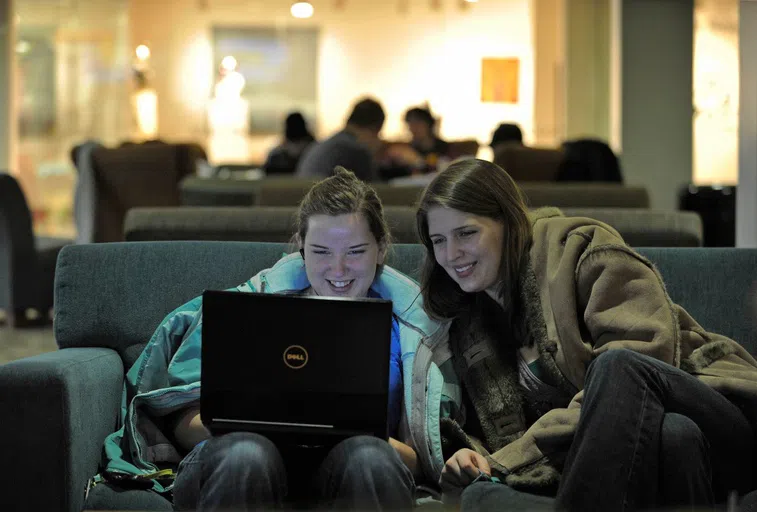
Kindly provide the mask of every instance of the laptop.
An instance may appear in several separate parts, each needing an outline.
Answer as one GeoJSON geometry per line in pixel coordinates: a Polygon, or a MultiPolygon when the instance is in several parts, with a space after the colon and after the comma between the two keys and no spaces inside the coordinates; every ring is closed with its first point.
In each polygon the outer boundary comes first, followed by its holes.
{"type": "Polygon", "coordinates": [[[320,297],[217,291],[204,291],[201,361],[201,415],[203,423],[215,435],[241,430],[259,433],[274,441],[300,445],[330,445],[356,435],[367,435],[387,439],[387,418],[392,316],[392,302],[387,300],[320,297]]]}

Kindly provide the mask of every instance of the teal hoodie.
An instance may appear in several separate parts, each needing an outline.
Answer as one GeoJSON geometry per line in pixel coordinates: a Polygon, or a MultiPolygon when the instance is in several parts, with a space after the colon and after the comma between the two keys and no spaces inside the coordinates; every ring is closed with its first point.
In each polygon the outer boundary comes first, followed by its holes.
{"type": "MultiPolygon", "coordinates": [[[[127,373],[121,411],[121,428],[106,438],[104,446],[105,471],[133,475],[149,475],[168,465],[175,464],[182,460],[179,451],[162,433],[158,426],[159,418],[199,403],[202,314],[200,297],[196,297],[169,314],[155,332],[138,359],[127,373]]],[[[399,440],[411,446],[416,451],[426,481],[437,482],[444,463],[439,429],[440,409],[460,406],[459,388],[444,382],[439,366],[448,359],[446,326],[430,319],[423,310],[419,287],[414,280],[385,265],[375,278],[371,288],[380,298],[391,300],[399,328],[404,389],[402,418],[400,423],[399,440]]],[[[282,257],[272,268],[264,270],[233,290],[241,292],[288,293],[306,290],[309,286],[303,260],[298,252],[282,257]]],[[[154,479],[153,490],[163,492],[169,489],[154,479]]]]}

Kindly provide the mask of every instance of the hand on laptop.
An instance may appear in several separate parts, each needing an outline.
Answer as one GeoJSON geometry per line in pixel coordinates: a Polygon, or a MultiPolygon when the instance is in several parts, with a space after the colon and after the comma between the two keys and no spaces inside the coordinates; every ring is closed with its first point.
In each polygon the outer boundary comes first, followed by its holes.
{"type": "Polygon", "coordinates": [[[461,449],[448,459],[442,471],[439,483],[443,492],[457,491],[473,482],[482,473],[491,476],[491,468],[485,457],[470,449],[461,449]]]}

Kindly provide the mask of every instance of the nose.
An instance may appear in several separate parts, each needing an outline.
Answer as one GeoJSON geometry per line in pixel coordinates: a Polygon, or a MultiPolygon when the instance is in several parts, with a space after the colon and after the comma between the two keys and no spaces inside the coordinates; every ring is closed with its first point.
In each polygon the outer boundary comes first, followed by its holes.
{"type": "Polygon", "coordinates": [[[452,238],[447,241],[446,246],[446,256],[448,262],[452,262],[459,258],[461,253],[460,246],[454,238],[452,238]]]}
{"type": "Polygon", "coordinates": [[[335,256],[332,262],[332,270],[335,275],[333,277],[339,277],[345,274],[346,270],[346,263],[345,256],[341,255],[335,255],[335,256]]]}

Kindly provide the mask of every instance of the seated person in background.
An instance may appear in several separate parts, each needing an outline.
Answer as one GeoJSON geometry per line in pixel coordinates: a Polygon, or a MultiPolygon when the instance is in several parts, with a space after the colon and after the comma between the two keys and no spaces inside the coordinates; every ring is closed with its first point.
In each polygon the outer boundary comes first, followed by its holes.
{"type": "Polygon", "coordinates": [[[496,153],[498,147],[509,144],[523,145],[523,136],[520,127],[516,124],[506,123],[502,123],[494,131],[490,145],[494,152],[496,153]]]}
{"type": "Polygon", "coordinates": [[[558,181],[593,181],[623,183],[622,171],[619,160],[608,144],[603,140],[592,138],[583,138],[581,139],[567,140],[562,145],[564,155],[559,167],[556,179],[558,181]]]}
{"type": "Polygon", "coordinates": [[[493,162],[510,171],[507,166],[503,165],[504,161],[503,153],[507,147],[514,145],[523,146],[523,136],[520,128],[517,124],[503,123],[497,127],[493,133],[490,146],[493,152],[493,162]]]}
{"type": "Polygon", "coordinates": [[[446,463],[439,480],[445,492],[456,493],[472,484],[462,495],[462,510],[603,510],[704,509],[725,502],[731,492],[742,494],[755,488],[755,405],[757,401],[757,362],[741,345],[723,336],[705,331],[684,309],[672,302],[654,265],[628,247],[612,227],[590,219],[564,217],[558,210],[547,208],[528,213],[521,189],[504,170],[481,159],[454,163],[429,183],[421,198],[417,214],[420,239],[427,251],[421,278],[425,308],[432,318],[452,320],[449,332],[450,389],[461,389],[465,411],[443,417],[446,463]],[[501,479],[504,484],[485,482],[491,476],[501,479]]]}
{"type": "Polygon", "coordinates": [[[436,120],[428,109],[417,107],[406,111],[405,120],[412,137],[410,144],[404,143],[387,143],[381,154],[381,159],[379,172],[382,179],[387,180],[398,177],[436,172],[440,165],[444,166],[448,163],[449,143],[439,138],[435,133],[436,120]]]}
{"type": "Polygon", "coordinates": [[[296,173],[296,177],[311,178],[318,178],[331,176],[336,166],[343,166],[353,171],[357,177],[365,181],[372,181],[376,179],[376,155],[382,146],[382,142],[379,136],[385,120],[385,114],[381,105],[373,99],[367,98],[358,102],[354,107],[343,130],[325,140],[315,144],[306,151],[299,163],[296,173]]]}
{"type": "MultiPolygon", "coordinates": [[[[156,468],[179,463],[173,489],[174,507],[178,510],[272,508],[288,503],[318,504],[325,509],[395,510],[412,508],[415,476],[422,473],[417,454],[409,445],[408,418],[411,410],[402,397],[410,395],[412,375],[403,375],[403,363],[409,372],[420,341],[443,330],[424,313],[417,283],[384,264],[391,238],[376,191],[345,169],[336,168],[334,176],[315,184],[302,201],[297,212],[295,240],[300,250],[286,256],[235,289],[240,292],[281,293],[344,297],[373,297],[391,300],[394,304],[389,385],[388,442],[369,436],[354,436],[334,446],[308,447],[274,444],[262,435],[241,431],[212,438],[200,419],[199,406],[201,328],[201,297],[196,298],[171,313],[158,328],[127,376],[128,397],[132,397],[122,428],[105,440],[106,470],[130,474],[152,473],[156,468]]],[[[159,493],[166,490],[158,481],[151,488],[159,493]]],[[[269,322],[280,320],[259,318],[253,322],[269,322]]],[[[332,320],[338,329],[339,317],[332,320]]]]}
{"type": "Polygon", "coordinates": [[[299,161],[305,151],[315,140],[308,128],[305,120],[301,113],[297,112],[293,112],[288,115],[285,121],[285,134],[284,141],[278,146],[271,150],[263,167],[266,174],[291,174],[295,172],[299,161]]]}
{"type": "Polygon", "coordinates": [[[430,166],[435,166],[437,160],[447,155],[449,147],[448,143],[437,136],[435,132],[436,120],[428,109],[416,107],[407,111],[405,115],[405,121],[412,136],[411,146],[430,166]]]}

